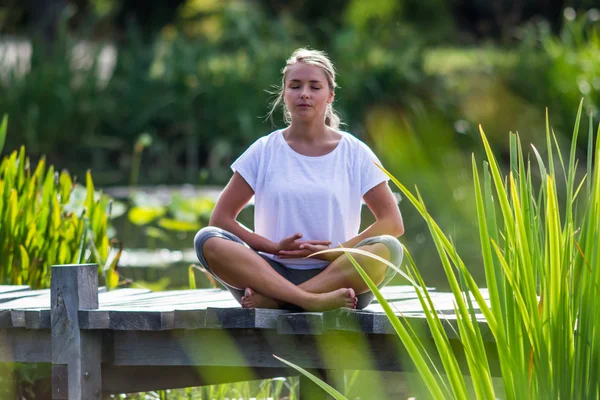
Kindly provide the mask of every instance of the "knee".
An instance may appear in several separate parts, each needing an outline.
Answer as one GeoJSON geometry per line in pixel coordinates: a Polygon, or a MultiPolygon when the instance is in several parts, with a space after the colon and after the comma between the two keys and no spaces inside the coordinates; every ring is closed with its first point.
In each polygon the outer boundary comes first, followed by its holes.
{"type": "Polygon", "coordinates": [[[388,260],[395,265],[399,267],[403,259],[404,251],[403,246],[397,238],[389,235],[383,235],[378,238],[378,244],[385,246],[388,252],[389,256],[388,260]]]}
{"type": "Polygon", "coordinates": [[[211,239],[223,237],[223,230],[219,228],[212,226],[202,228],[195,236],[194,239],[194,247],[199,258],[202,256],[207,259],[211,257],[216,251],[214,248],[217,241],[211,239]]]}
{"type": "Polygon", "coordinates": [[[228,240],[218,237],[214,236],[208,238],[204,243],[201,249],[202,253],[209,264],[210,263],[217,258],[218,254],[222,254],[223,250],[222,249],[221,244],[228,240]]]}

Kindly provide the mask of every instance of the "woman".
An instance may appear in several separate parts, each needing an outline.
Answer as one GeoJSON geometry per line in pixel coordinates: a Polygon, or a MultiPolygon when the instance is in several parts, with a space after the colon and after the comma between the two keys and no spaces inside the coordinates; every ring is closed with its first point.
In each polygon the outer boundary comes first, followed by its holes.
{"type": "MultiPolygon", "coordinates": [[[[200,263],[223,284],[245,308],[287,308],[292,305],[308,311],[323,311],[343,307],[363,309],[373,300],[373,294],[343,252],[328,253],[310,257],[314,253],[333,246],[356,247],[380,256],[399,266],[404,251],[396,238],[404,232],[401,214],[392,193],[387,184],[388,178],[376,165],[378,159],[366,145],[350,134],[339,130],[340,119],[332,108],[336,87],[334,66],[323,52],[299,48],[292,54],[283,70],[282,87],[270,113],[283,102],[287,127],[256,140],[232,165],[233,176],[221,195],[213,212],[209,226],[199,231],[195,238],[195,247],[200,263]],[[236,222],[237,215],[255,195],[255,233],[236,222]],[[376,218],[376,222],[359,234],[362,198],[376,218]]],[[[395,271],[380,262],[364,256],[355,256],[357,260],[375,283],[382,287],[394,276],[395,271]]]]}

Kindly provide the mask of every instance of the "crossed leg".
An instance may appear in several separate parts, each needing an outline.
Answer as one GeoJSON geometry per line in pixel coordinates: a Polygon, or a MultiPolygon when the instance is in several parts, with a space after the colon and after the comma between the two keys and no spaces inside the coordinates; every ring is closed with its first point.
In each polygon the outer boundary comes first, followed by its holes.
{"type": "Polygon", "coordinates": [[[274,271],[268,263],[252,250],[239,243],[217,237],[211,237],[205,241],[202,250],[205,258],[212,272],[225,282],[234,287],[239,288],[251,287],[257,292],[273,300],[295,304],[306,310],[315,311],[323,311],[343,307],[354,308],[356,300],[355,292],[352,288],[340,286],[328,291],[312,292],[293,284],[274,271]]]}
{"type": "MultiPolygon", "coordinates": [[[[343,288],[352,288],[356,294],[362,294],[369,290],[367,285],[346,255],[342,254],[318,275],[297,286],[297,287],[310,293],[328,293],[343,288]]],[[[271,296],[262,292],[257,288],[249,286],[242,300],[242,306],[248,308],[279,308],[282,303],[271,296]]],[[[367,256],[352,254],[355,259],[377,286],[383,281],[388,267],[383,263],[367,256]]],[[[381,257],[389,261],[391,257],[390,252],[386,245],[379,243],[373,243],[375,244],[365,245],[358,248],[364,250],[381,257]]]]}

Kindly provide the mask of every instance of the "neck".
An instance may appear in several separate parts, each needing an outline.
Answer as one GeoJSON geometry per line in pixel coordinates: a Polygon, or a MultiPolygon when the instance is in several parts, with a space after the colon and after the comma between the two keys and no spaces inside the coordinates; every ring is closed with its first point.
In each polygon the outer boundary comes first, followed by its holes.
{"type": "Polygon", "coordinates": [[[330,128],[322,121],[292,121],[292,122],[287,129],[287,138],[289,139],[307,142],[312,142],[329,138],[331,132],[330,128]]]}

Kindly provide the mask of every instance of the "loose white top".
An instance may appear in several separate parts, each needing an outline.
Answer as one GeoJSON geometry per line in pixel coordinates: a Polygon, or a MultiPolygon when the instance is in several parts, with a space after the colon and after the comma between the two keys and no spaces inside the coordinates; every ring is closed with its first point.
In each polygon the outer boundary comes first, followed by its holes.
{"type": "MultiPolygon", "coordinates": [[[[363,195],[375,186],[389,179],[374,163],[381,164],[369,147],[348,132],[341,132],[342,138],[334,150],[327,154],[315,157],[302,155],[293,150],[286,141],[280,129],[258,139],[232,164],[231,169],[239,173],[255,192],[254,229],[256,233],[276,243],[298,232],[303,234],[302,240],[329,240],[336,247],[359,234],[362,200],[363,195]]],[[[329,263],[315,258],[282,258],[273,254],[262,253],[291,269],[325,268],[329,263]]]]}

